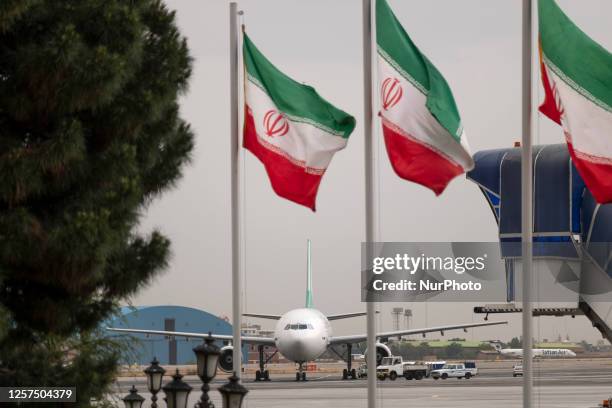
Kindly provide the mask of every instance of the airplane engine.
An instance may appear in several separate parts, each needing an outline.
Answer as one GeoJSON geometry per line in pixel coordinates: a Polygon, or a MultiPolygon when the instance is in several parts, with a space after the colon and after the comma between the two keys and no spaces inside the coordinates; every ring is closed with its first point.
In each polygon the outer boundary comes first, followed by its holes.
{"type": "MultiPolygon", "coordinates": [[[[387,345],[383,343],[377,342],[376,347],[376,354],[377,366],[381,364],[383,358],[386,357],[393,355],[390,349],[387,345]]],[[[366,348],[365,354],[366,358],[366,363],[367,361],[367,350],[366,348]]]]}
{"type": "Polygon", "coordinates": [[[219,358],[218,365],[221,370],[225,372],[232,372],[233,368],[233,346],[229,345],[221,348],[221,354],[219,358]]]}

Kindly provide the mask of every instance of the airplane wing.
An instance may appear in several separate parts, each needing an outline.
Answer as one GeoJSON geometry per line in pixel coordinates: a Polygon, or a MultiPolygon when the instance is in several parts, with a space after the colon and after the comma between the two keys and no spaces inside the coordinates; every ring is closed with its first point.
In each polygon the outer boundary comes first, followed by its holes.
{"type": "Polygon", "coordinates": [[[260,318],[265,319],[275,320],[279,320],[282,316],[278,315],[260,314],[252,313],[243,313],[243,316],[250,317],[260,318]]]}
{"type": "MultiPolygon", "coordinates": [[[[368,313],[365,312],[356,312],[352,313],[340,314],[330,315],[326,316],[329,321],[337,320],[355,317],[364,316],[368,313]]],[[[243,316],[250,317],[266,319],[273,320],[278,320],[283,316],[277,315],[262,314],[252,313],[243,313],[243,316]]]]}
{"type": "Polygon", "coordinates": [[[368,313],[366,312],[357,312],[353,313],[341,314],[332,315],[328,315],[327,318],[329,321],[338,320],[342,319],[355,317],[364,316],[368,313]]]}
{"type": "MultiPolygon", "coordinates": [[[[170,337],[201,338],[207,338],[209,334],[205,333],[179,332],[136,329],[112,328],[108,327],[107,330],[115,332],[155,335],[160,335],[170,337]]],[[[267,345],[274,346],[275,342],[273,338],[252,336],[242,336],[241,339],[243,343],[267,345]]],[[[233,335],[225,335],[211,334],[212,337],[217,340],[232,341],[233,339],[233,335]]]]}
{"type": "MultiPolygon", "coordinates": [[[[433,332],[442,332],[451,330],[466,329],[476,327],[490,326],[494,325],[507,324],[507,321],[495,322],[477,323],[458,325],[441,326],[418,329],[411,329],[378,333],[376,337],[379,338],[396,337],[406,335],[423,334],[433,332]]],[[[367,340],[367,334],[361,334],[359,335],[337,336],[330,338],[330,344],[336,344],[359,343],[367,340]]]]}

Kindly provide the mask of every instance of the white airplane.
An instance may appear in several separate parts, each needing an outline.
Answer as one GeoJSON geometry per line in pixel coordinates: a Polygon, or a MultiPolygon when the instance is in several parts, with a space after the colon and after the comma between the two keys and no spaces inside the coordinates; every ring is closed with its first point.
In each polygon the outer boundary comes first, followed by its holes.
{"type": "MultiPolygon", "coordinates": [[[[328,348],[347,363],[347,368],[343,370],[343,379],[357,379],[356,372],[351,366],[352,345],[366,341],[368,335],[362,334],[343,336],[333,336],[330,321],[366,315],[365,311],[345,314],[325,315],[313,307],[312,298],[312,283],[310,263],[310,242],[308,242],[307,280],[306,303],[304,308],[293,309],[282,315],[276,315],[245,313],[244,316],[266,319],[277,320],[274,337],[242,336],[241,341],[246,344],[258,345],[259,354],[259,368],[256,372],[255,381],[270,380],[269,373],[264,367],[278,351],[286,358],[300,365],[296,374],[296,381],[306,381],[306,374],[303,370],[303,364],[314,360],[321,356],[328,348]],[[272,346],[277,349],[269,356],[265,356],[264,350],[266,346],[272,346]],[[346,345],[346,353],[340,353],[333,348],[338,345],[346,345]]],[[[391,351],[385,343],[390,337],[399,337],[405,335],[423,334],[431,332],[440,332],[443,336],[445,331],[461,329],[465,331],[469,328],[504,324],[508,322],[487,322],[433,327],[425,328],[383,332],[377,334],[377,365],[384,357],[391,356],[391,351]]],[[[205,333],[197,333],[138,329],[108,328],[109,331],[191,338],[205,338],[210,335],[205,333]]],[[[228,372],[232,371],[233,357],[233,346],[229,344],[221,349],[222,353],[219,362],[219,369],[228,372]]],[[[210,334],[214,338],[223,341],[232,341],[232,335],[210,334]]]]}
{"type": "MultiPolygon", "coordinates": [[[[576,357],[576,353],[568,349],[564,349],[554,348],[546,349],[537,348],[533,349],[532,348],[533,358],[565,358],[576,357]]],[[[521,358],[523,357],[523,349],[513,349],[509,348],[503,349],[499,342],[491,342],[491,344],[499,354],[506,356],[521,358]]]]}

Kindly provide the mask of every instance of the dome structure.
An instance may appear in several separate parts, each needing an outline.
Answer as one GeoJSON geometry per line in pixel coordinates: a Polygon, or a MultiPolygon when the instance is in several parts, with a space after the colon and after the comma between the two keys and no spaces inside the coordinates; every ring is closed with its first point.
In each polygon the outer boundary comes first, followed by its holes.
{"type": "MultiPolygon", "coordinates": [[[[161,305],[157,306],[123,307],[119,315],[105,325],[109,327],[199,333],[232,334],[232,326],[227,320],[202,310],[183,306],[161,305]]],[[[195,364],[195,356],[192,350],[195,346],[201,343],[203,339],[178,337],[172,338],[158,335],[136,334],[122,334],[116,336],[128,336],[134,339],[131,349],[123,358],[125,364],[149,364],[153,357],[157,358],[161,364],[172,365],[195,364]]],[[[216,342],[220,348],[228,342],[216,342]]]]}

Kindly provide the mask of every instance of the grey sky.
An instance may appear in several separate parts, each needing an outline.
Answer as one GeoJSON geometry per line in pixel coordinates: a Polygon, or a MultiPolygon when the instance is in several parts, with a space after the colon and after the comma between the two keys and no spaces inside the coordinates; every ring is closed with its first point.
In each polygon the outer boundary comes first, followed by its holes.
{"type": "MultiPolygon", "coordinates": [[[[244,10],[248,34],[266,56],[293,79],[314,85],[322,96],[356,117],[359,123],[346,148],[335,156],[319,190],[317,214],[274,195],[261,164],[248,153],[244,159],[246,281],[246,309],[251,312],[279,313],[304,304],[306,238],[313,240],[314,304],[326,314],[366,310],[360,299],[360,244],[364,237],[363,137],[362,127],[361,0],[242,0],[238,6],[244,10]]],[[[219,0],[194,1],[170,0],[168,6],[177,10],[178,21],[195,59],[190,89],[183,99],[182,112],[197,134],[194,161],[177,187],[150,206],[142,221],[143,232],[158,227],[172,239],[174,256],[168,271],[132,300],[135,305],[176,304],[201,308],[218,315],[231,315],[229,132],[229,91],[228,2],[219,0]]],[[[453,89],[473,152],[484,149],[510,146],[520,138],[520,110],[521,4],[520,0],[388,0],[392,8],[416,44],[436,64],[453,89]]],[[[380,143],[380,195],[380,236],[382,241],[497,241],[497,227],[477,187],[460,176],[439,199],[428,190],[395,177],[380,143]]],[[[559,0],[560,5],[580,27],[606,48],[612,51],[612,3],[608,0],[559,0]]],[[[413,326],[468,322],[482,318],[471,313],[472,303],[400,305],[414,310],[413,326]]],[[[541,338],[552,338],[569,333],[572,339],[600,339],[586,318],[549,318],[536,320],[535,335],[541,338]]],[[[477,329],[468,337],[506,339],[521,332],[519,316],[514,316],[508,328],[477,329]]],[[[538,143],[563,143],[562,131],[540,116],[538,143]]],[[[334,322],[335,334],[346,334],[365,331],[365,318],[334,322]]],[[[382,304],[381,323],[384,330],[391,327],[390,304],[382,304]]]]}

